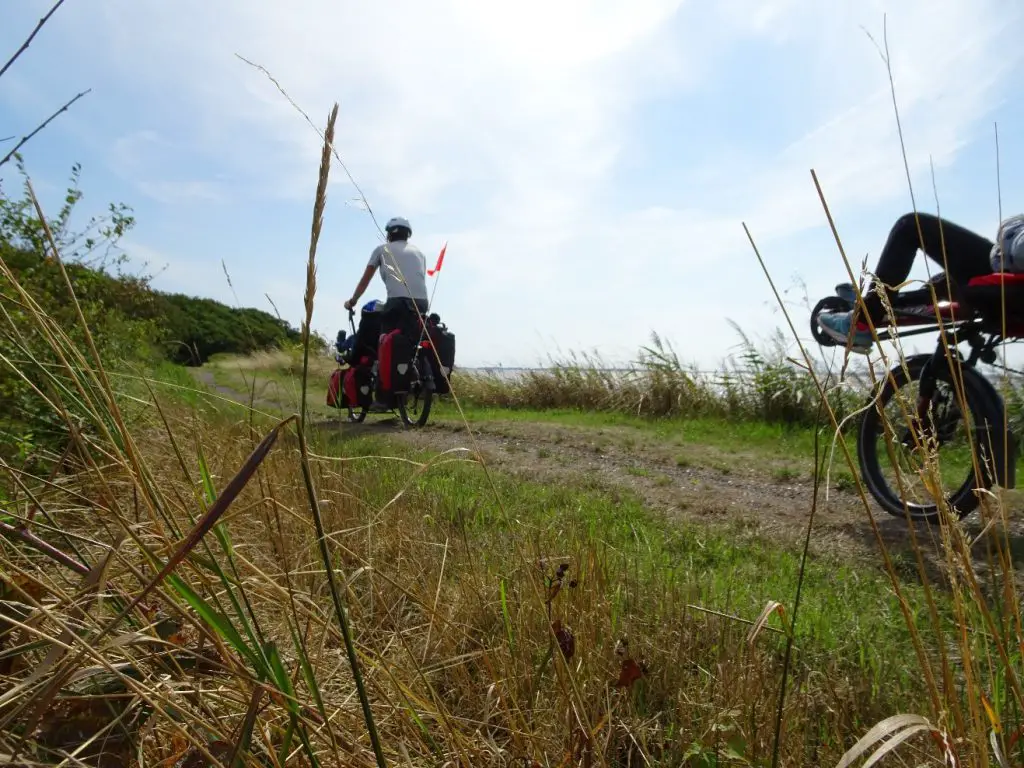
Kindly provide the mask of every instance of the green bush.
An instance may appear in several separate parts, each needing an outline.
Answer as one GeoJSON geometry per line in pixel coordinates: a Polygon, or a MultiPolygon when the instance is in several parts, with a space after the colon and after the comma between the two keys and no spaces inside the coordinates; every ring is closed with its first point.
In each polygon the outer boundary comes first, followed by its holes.
{"type": "Polygon", "coordinates": [[[217,353],[247,354],[262,349],[291,346],[299,342],[300,333],[281,319],[260,310],[230,308],[216,301],[153,291],[148,276],[125,273],[126,257],[117,244],[135,223],[129,206],[111,203],[104,215],[91,219],[80,232],[70,230],[71,215],[83,195],[78,185],[80,168],[72,168],[71,183],[58,214],[42,223],[26,187],[20,197],[11,196],[0,186],[0,403],[0,458],[36,454],[43,448],[56,449],[66,438],[66,427],[57,412],[62,406],[74,412],[74,403],[81,394],[62,385],[68,364],[80,367],[94,364],[72,292],[105,367],[116,369],[131,364],[151,365],[162,359],[196,365],[217,353]],[[54,258],[46,228],[56,242],[61,261],[54,258]]]}
{"type": "Polygon", "coordinates": [[[125,259],[117,254],[117,242],[135,224],[127,206],[111,204],[106,215],[90,220],[83,230],[73,233],[69,228],[71,213],[82,195],[78,187],[78,166],[72,170],[72,182],[59,213],[46,223],[66,264],[66,278],[59,261],[54,258],[43,223],[38,217],[27,191],[19,198],[11,197],[0,187],[0,397],[6,406],[0,413],[0,456],[29,455],[64,441],[66,430],[58,413],[61,407],[75,415],[80,394],[65,389],[66,366],[87,367],[94,363],[87,349],[87,336],[71,296],[72,290],[98,352],[114,368],[128,360],[145,361],[155,355],[151,341],[156,335],[152,295],[144,279],[109,273],[111,265],[118,269],[125,259]]]}
{"type": "Polygon", "coordinates": [[[222,353],[245,354],[274,347],[285,347],[300,341],[301,334],[286,322],[264,311],[248,308],[236,309],[210,299],[195,298],[180,294],[157,294],[157,300],[163,311],[164,325],[161,331],[168,357],[176,362],[193,365],[203,364],[213,355],[222,353]]]}

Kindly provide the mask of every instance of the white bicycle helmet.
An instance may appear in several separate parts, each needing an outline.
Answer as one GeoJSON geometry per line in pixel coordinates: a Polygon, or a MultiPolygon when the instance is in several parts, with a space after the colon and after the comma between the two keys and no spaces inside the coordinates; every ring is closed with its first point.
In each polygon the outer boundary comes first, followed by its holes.
{"type": "Polygon", "coordinates": [[[408,231],[411,236],[412,230],[411,225],[405,217],[398,216],[390,219],[385,226],[385,231],[389,233],[396,229],[403,228],[408,231]]]}

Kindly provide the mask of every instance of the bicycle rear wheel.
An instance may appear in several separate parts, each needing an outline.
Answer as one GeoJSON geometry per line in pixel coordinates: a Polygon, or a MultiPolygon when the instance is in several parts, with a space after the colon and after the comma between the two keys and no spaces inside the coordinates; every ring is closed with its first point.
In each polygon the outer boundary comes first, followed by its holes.
{"type": "Polygon", "coordinates": [[[405,394],[397,396],[397,406],[401,420],[406,426],[423,427],[428,421],[432,406],[434,386],[432,376],[422,374],[430,362],[419,356],[415,364],[417,379],[414,389],[418,388],[419,392],[410,408],[409,396],[405,394]]]}

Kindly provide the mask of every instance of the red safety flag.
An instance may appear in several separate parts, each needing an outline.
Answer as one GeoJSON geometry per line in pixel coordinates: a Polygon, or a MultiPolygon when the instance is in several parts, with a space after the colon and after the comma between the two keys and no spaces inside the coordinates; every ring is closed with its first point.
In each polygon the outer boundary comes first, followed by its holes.
{"type": "Polygon", "coordinates": [[[432,269],[427,271],[427,275],[432,276],[439,272],[442,266],[447,246],[447,242],[446,241],[440,252],[435,267],[432,269]]]}

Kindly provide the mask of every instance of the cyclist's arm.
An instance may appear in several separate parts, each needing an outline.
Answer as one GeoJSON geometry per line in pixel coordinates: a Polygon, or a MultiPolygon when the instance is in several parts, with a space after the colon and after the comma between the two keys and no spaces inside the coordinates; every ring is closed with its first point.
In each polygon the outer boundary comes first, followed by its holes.
{"type": "Polygon", "coordinates": [[[371,263],[366,267],[362,276],[355,290],[352,295],[351,300],[352,305],[355,305],[367,288],[375,273],[377,268],[376,264],[371,263]]]}
{"type": "Polygon", "coordinates": [[[377,246],[370,255],[370,261],[367,262],[367,268],[362,271],[362,275],[357,286],[352,293],[352,298],[345,303],[350,307],[354,307],[359,298],[367,289],[374,277],[374,273],[381,264],[381,259],[384,248],[381,246],[377,246]]]}

